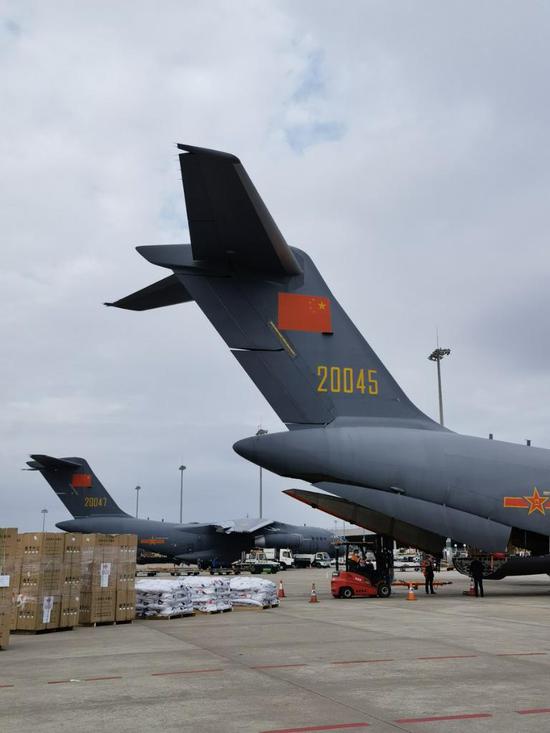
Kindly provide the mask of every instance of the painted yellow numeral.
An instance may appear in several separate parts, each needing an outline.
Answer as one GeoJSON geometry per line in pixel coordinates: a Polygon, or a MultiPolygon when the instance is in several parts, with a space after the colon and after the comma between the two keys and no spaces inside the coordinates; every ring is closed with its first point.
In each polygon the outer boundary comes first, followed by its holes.
{"type": "Polygon", "coordinates": [[[355,370],[351,367],[341,367],[337,366],[317,365],[317,375],[319,379],[317,387],[317,392],[323,392],[353,394],[357,392],[363,395],[377,396],[379,393],[379,386],[377,376],[377,370],[373,369],[366,370],[362,368],[355,370]]]}
{"type": "Polygon", "coordinates": [[[84,506],[88,508],[97,508],[106,506],[108,500],[104,497],[84,497],[84,506]]]}
{"type": "Polygon", "coordinates": [[[344,393],[349,394],[353,393],[353,369],[349,367],[344,367],[342,371],[343,371],[343,389],[344,393]]]}
{"type": "Polygon", "coordinates": [[[334,393],[339,393],[341,390],[341,372],[339,367],[330,367],[330,391],[334,393]]]}
{"type": "Polygon", "coordinates": [[[376,370],[372,369],[368,369],[368,382],[369,384],[368,391],[370,395],[374,396],[378,395],[378,381],[376,378],[376,370]]]}
{"type": "Polygon", "coordinates": [[[328,388],[324,386],[326,382],[328,374],[328,367],[320,364],[317,368],[317,375],[320,379],[317,389],[318,392],[328,392],[328,388]]]}

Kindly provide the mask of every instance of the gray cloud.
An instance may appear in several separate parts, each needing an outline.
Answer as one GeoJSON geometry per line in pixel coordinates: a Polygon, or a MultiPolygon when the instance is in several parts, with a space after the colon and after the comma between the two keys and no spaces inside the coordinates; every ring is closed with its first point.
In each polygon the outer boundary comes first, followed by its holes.
{"type": "MultiPolygon", "coordinates": [[[[548,7],[541,3],[481,2],[472,10],[459,3],[398,4],[351,2],[338,9],[330,2],[263,3],[239,2],[86,5],[63,2],[4,3],[0,24],[0,147],[4,174],[0,182],[2,234],[1,308],[0,523],[36,529],[44,505],[53,523],[66,515],[40,477],[19,471],[30,452],[87,456],[122,505],[132,509],[136,483],[145,487],[139,501],[149,516],[176,517],[180,462],[186,463],[186,517],[192,520],[257,513],[257,469],[234,455],[231,443],[263,425],[272,431],[283,427],[194,304],[141,314],[115,312],[100,305],[163,276],[132,251],[137,244],[189,240],[174,142],[181,141],[234,151],[242,160],[288,240],[310,253],[349,313],[411,397],[424,411],[436,413],[435,373],[426,357],[434,346],[436,325],[453,352],[444,365],[447,422],[453,429],[550,445],[545,396],[549,393],[547,291],[550,262],[547,252],[549,106],[544,92],[550,71],[547,50],[548,7]]],[[[266,475],[266,511],[277,518],[331,525],[333,521],[279,494],[293,482],[266,475]]]]}

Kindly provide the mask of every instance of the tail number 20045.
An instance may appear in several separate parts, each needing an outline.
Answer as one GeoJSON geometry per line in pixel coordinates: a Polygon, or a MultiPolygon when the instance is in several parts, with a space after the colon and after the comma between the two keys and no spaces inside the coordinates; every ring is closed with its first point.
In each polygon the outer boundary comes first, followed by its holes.
{"type": "Polygon", "coordinates": [[[353,394],[357,392],[363,395],[377,396],[379,392],[377,373],[376,369],[370,369],[321,365],[317,365],[317,376],[319,380],[317,387],[317,392],[326,393],[326,392],[335,393],[353,394]]]}

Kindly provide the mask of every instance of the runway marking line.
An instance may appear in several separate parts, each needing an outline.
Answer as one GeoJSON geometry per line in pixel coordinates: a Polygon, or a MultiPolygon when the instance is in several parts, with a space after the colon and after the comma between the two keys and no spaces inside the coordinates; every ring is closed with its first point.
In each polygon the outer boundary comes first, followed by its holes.
{"type": "Polygon", "coordinates": [[[66,680],[61,680],[47,681],[47,684],[51,685],[56,684],[62,684],[69,683],[72,681],[68,679],[64,679],[66,680]]]}
{"type": "Polygon", "coordinates": [[[546,652],[509,652],[507,653],[498,653],[494,655],[500,657],[505,656],[531,656],[546,655],[546,652]]]}
{"type": "Polygon", "coordinates": [[[122,679],[122,676],[95,676],[97,677],[83,678],[83,682],[94,681],[111,680],[122,679]]]}
{"type": "MultiPolygon", "coordinates": [[[[295,664],[284,664],[276,665],[278,664],[266,665],[258,665],[250,667],[250,669],[259,670],[270,669],[289,668],[304,667],[309,665],[303,663],[299,663],[295,664]]],[[[310,729],[313,730],[323,730],[321,729],[310,729]]],[[[298,729],[301,730],[309,730],[307,729],[298,729]]]]}
{"type": "Polygon", "coordinates": [[[550,708],[542,708],[538,709],[527,709],[514,711],[517,713],[521,715],[538,714],[550,713],[550,708]]]}
{"type": "Polygon", "coordinates": [[[371,663],[388,662],[392,662],[396,660],[392,658],[381,659],[375,659],[355,660],[333,661],[329,664],[336,665],[343,665],[362,664],[371,663]]]}
{"type": "Polygon", "coordinates": [[[226,670],[219,668],[212,668],[210,669],[199,669],[187,670],[173,671],[165,672],[151,673],[151,676],[160,676],[183,675],[190,674],[211,673],[222,672],[226,670]]]}
{"type": "Polygon", "coordinates": [[[428,656],[416,657],[416,660],[439,660],[454,659],[458,659],[475,658],[480,656],[476,654],[470,654],[468,655],[456,655],[434,656],[428,656]]]}
{"type": "Polygon", "coordinates": [[[306,733],[316,731],[333,731],[363,728],[369,727],[369,723],[347,723],[343,724],[337,724],[313,726],[302,727],[282,729],[270,730],[259,732],[262,733],[306,733]]]}
{"type": "Polygon", "coordinates": [[[404,718],[393,721],[396,723],[413,723],[436,722],[456,720],[476,719],[487,718],[493,718],[492,714],[480,713],[476,713],[474,714],[461,714],[441,716],[418,717],[404,718]]]}

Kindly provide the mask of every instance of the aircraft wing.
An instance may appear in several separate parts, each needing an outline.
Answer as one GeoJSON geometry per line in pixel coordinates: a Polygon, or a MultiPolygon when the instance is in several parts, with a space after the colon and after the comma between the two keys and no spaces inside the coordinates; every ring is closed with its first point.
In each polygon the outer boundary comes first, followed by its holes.
{"type": "Polygon", "coordinates": [[[345,511],[353,513],[352,521],[372,531],[393,536],[397,541],[431,552],[437,537],[441,551],[447,537],[488,552],[506,551],[510,537],[511,527],[492,520],[436,503],[410,497],[347,484],[338,484],[331,482],[321,482],[315,487],[331,494],[323,494],[293,489],[286,491],[289,495],[324,511],[340,516],[336,511],[342,511],[342,501],[348,504],[345,511]]]}
{"type": "Polygon", "coordinates": [[[231,520],[220,525],[222,529],[226,534],[241,533],[249,534],[254,533],[261,529],[273,524],[273,520],[269,519],[253,518],[240,518],[242,519],[231,520]]]}
{"type": "Polygon", "coordinates": [[[440,553],[445,543],[445,538],[435,533],[421,529],[415,526],[339,497],[301,489],[290,489],[282,492],[316,509],[348,522],[375,532],[393,537],[399,544],[417,547],[427,552],[436,554],[440,553]]]}

